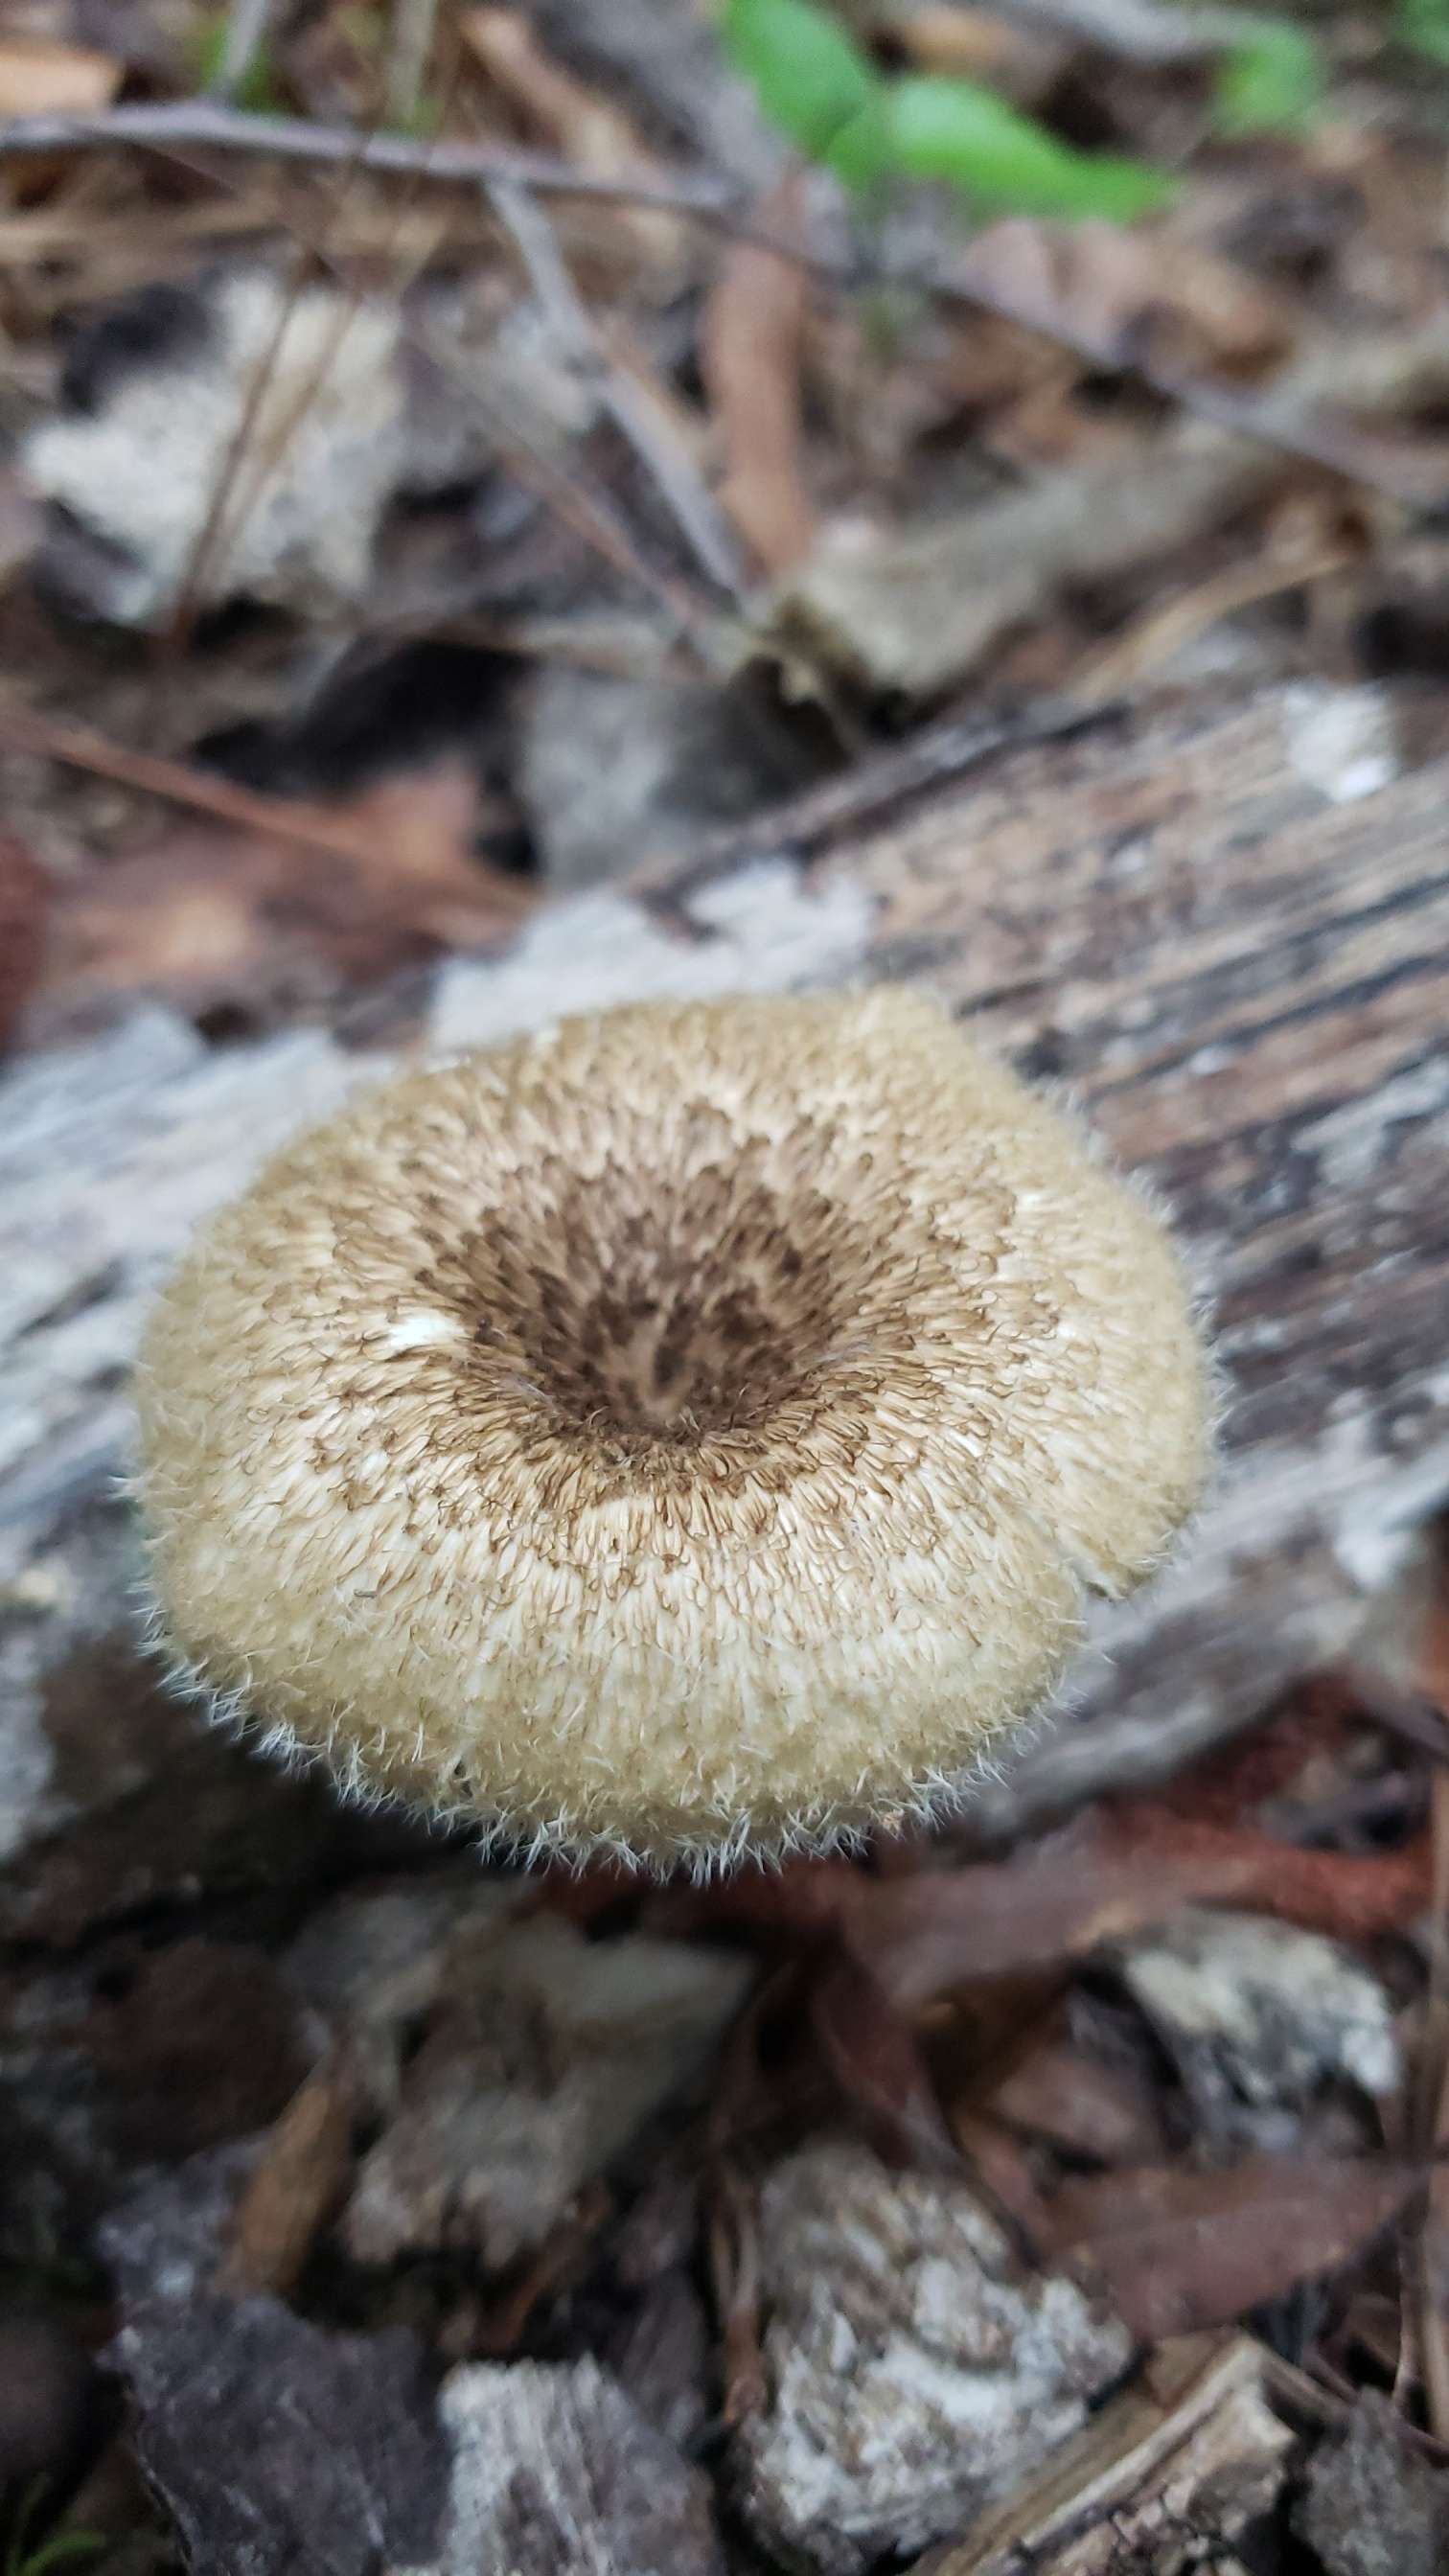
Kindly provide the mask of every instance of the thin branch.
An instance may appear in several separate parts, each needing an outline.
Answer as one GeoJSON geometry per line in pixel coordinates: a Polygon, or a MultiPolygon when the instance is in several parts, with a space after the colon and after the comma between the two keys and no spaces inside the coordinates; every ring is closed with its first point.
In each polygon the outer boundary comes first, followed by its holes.
{"type": "MultiPolygon", "coordinates": [[[[489,186],[510,183],[539,195],[643,205],[684,214],[799,263],[828,284],[854,287],[886,276],[871,260],[830,255],[778,237],[751,220],[745,197],[733,183],[708,172],[674,170],[637,178],[584,172],[548,155],[477,144],[328,127],[297,119],[252,117],[196,99],[165,106],[123,106],[89,118],[34,118],[0,123],[0,160],[19,151],[58,153],[130,146],[174,154],[202,148],[284,158],[311,164],[423,175],[435,181],[489,186]]],[[[1228,431],[1325,467],[1419,512],[1444,506],[1449,496],[1439,463],[1389,455],[1384,441],[1339,420],[1307,419],[1287,407],[1281,386],[1256,397],[1158,364],[1149,355],[1081,332],[1054,301],[1034,299],[974,270],[970,250],[954,269],[918,268],[893,278],[940,299],[984,310],[1071,350],[1094,366],[1109,366],[1228,431]]]]}
{"type": "MultiPolygon", "coordinates": [[[[293,403],[290,416],[273,425],[270,454],[252,471],[250,489],[237,490],[254,428],[269,393],[302,282],[302,264],[298,258],[294,262],[271,337],[245,389],[240,416],[184,564],[166,629],[160,639],[165,660],[172,663],[189,639],[204,580],[244,534],[249,517],[260,500],[267,479],[293,435],[320,382],[320,365],[293,403]],[[227,525],[228,509],[235,498],[238,504],[227,525]]],[[[336,335],[327,354],[335,354],[336,335]]]]}
{"type": "MultiPolygon", "coordinates": [[[[211,816],[240,829],[331,856],[376,858],[375,826],[262,795],[164,757],[135,751],[86,728],[60,723],[7,698],[0,698],[0,740],[17,750],[47,758],[211,816]]],[[[500,871],[479,866],[479,889],[508,921],[521,920],[536,907],[536,896],[526,887],[500,871]]]]}
{"type": "MultiPolygon", "coordinates": [[[[489,430],[501,460],[525,488],[529,490],[613,570],[650,592],[668,612],[683,637],[692,639],[702,670],[713,666],[704,638],[709,622],[709,606],[673,574],[653,566],[609,494],[592,484],[576,464],[564,469],[527,432],[515,410],[498,398],[490,398],[448,344],[398,311],[399,296],[389,306],[379,294],[365,294],[328,245],[337,214],[335,205],[320,234],[290,215],[285,230],[304,248],[347,302],[392,312],[403,342],[421,354],[489,430]]],[[[418,187],[434,174],[435,144],[418,143],[397,168],[418,187]]],[[[341,136],[353,145],[344,162],[344,179],[349,187],[376,138],[356,129],[344,129],[341,136]]],[[[155,147],[184,168],[206,175],[205,166],[178,143],[155,147]]],[[[0,123],[0,158],[9,129],[0,123]]],[[[239,128],[266,121],[236,118],[239,128]]]]}
{"type": "Polygon", "coordinates": [[[591,383],[602,405],[659,490],[701,569],[738,605],[746,589],[745,571],[704,483],[687,458],[661,436],[648,407],[620,369],[611,365],[566,265],[550,222],[530,190],[510,181],[493,181],[486,190],[490,202],[517,249],[539,304],[566,355],[584,380],[591,383]]]}
{"type": "Polygon", "coordinates": [[[203,149],[285,159],[318,167],[357,166],[378,172],[422,174],[434,180],[470,184],[511,181],[541,193],[567,195],[721,217],[740,207],[743,193],[731,182],[706,172],[671,172],[668,177],[620,176],[580,171],[550,155],[521,149],[379,131],[370,134],[298,118],[246,114],[209,99],[196,97],[170,103],[132,103],[87,117],[40,116],[0,121],[0,159],[24,153],[58,154],[130,147],[164,152],[203,149]]]}

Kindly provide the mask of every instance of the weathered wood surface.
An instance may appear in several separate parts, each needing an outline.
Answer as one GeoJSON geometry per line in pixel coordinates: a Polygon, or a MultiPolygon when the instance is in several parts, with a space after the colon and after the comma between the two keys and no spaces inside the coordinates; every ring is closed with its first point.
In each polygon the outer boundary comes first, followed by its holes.
{"type": "Polygon", "coordinates": [[[1282,692],[1204,724],[1187,713],[1018,754],[836,865],[876,899],[871,970],[926,976],[1025,1069],[1066,1086],[1117,1153],[1174,1211],[1214,1321],[1223,1374],[1224,1471],[1216,1494],[1179,1566],[1147,1596],[1101,1623],[1116,1669],[1093,1693],[1108,1722],[1092,1739],[1059,1735],[1037,1770],[1065,1794],[1101,1766],[1130,1769],[1219,1732],[1307,1662],[1342,1650],[1415,1525],[1449,1492],[1449,758],[1414,756],[1415,711],[1366,692],[1282,692]]]}
{"type": "MultiPolygon", "coordinates": [[[[440,973],[419,1045],[449,1047],[627,996],[900,975],[929,981],[1030,1072],[1067,1086],[1114,1148],[1176,1212],[1218,1331],[1224,1376],[1225,1473],[1192,1545],[1147,1601],[1101,1622],[1115,1667],[1087,1664],[1082,1721],[1052,1735],[997,1804],[1050,1804],[1104,1778],[1136,1776],[1249,1714],[1290,1672],[1349,1643],[1370,1591],[1449,1480],[1449,755],[1412,749],[1413,714],[1365,693],[1276,692],[1249,706],[1154,711],[994,759],[855,836],[823,831],[820,806],[679,871],[673,902],[618,893],[559,905],[498,960],[457,961],[440,973]]],[[[274,1142],[388,1064],[310,1028],[222,1051],[155,1009],[82,1046],[13,1063],[0,1085],[0,1611],[0,1851],[18,1851],[130,1795],[154,1767],[155,1706],[143,1691],[102,1692],[95,1742],[54,1742],[55,1667],[121,1653],[128,1540],[115,1486],[128,1438],[127,1364],[151,1285],[208,1207],[234,1190],[274,1142]]]]}

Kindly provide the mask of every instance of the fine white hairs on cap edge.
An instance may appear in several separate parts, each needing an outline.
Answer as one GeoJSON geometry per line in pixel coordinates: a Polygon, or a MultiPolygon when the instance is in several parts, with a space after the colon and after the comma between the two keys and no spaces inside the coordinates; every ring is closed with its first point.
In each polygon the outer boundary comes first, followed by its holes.
{"type": "Polygon", "coordinates": [[[719,1835],[682,1836],[672,1849],[638,1847],[622,1835],[588,1830],[564,1815],[522,1829],[483,1815],[469,1802],[423,1802],[381,1785],[366,1775],[363,1748],[353,1740],[339,1756],[334,1739],[316,1746],[303,1743],[285,1722],[256,1714],[244,1683],[225,1690],[213,1686],[170,1637],[157,1594],[143,1575],[132,1586],[142,1649],[159,1665],[167,1692],[197,1710],[207,1725],[292,1777],[323,1776],[344,1804],[362,1813],[399,1816],[441,1835],[468,1828],[480,1865],[513,1864],[522,1869],[561,1864],[576,1876],[603,1862],[629,1875],[663,1884],[679,1871],[700,1887],[748,1866],[777,1872],[792,1860],[860,1855],[876,1833],[936,1829],[969,1812],[984,1785],[1006,1787],[1017,1759],[1029,1756],[1081,1697],[1081,1682],[1066,1672],[1033,1709],[1010,1727],[1011,1763],[987,1740],[956,1771],[927,1773],[874,1820],[801,1817],[764,1834],[746,1817],[735,1818],[719,1835]]]}
{"type": "MultiPolygon", "coordinates": [[[[567,1807],[517,1825],[490,1810],[484,1789],[456,1801],[380,1784],[368,1768],[385,1746],[355,1732],[355,1720],[340,1703],[329,1721],[322,1704],[306,1738],[283,1719],[255,1714],[251,1704],[249,1659],[244,1659],[242,1677],[220,1688],[172,1637],[155,1591],[147,1591],[148,1643],[166,1664],[172,1686],[202,1706],[213,1722],[293,1769],[323,1768],[350,1803],[420,1815],[444,1829],[472,1823],[484,1855],[505,1849],[525,1859],[562,1858],[575,1865],[603,1856],[631,1869],[662,1874],[681,1866],[700,1879],[728,1870],[747,1858],[772,1865],[792,1855],[855,1849],[876,1824],[927,1825],[966,1808],[985,1781],[1003,1781],[1020,1752],[1038,1742],[1054,1716],[1080,1694],[1072,1663],[1056,1684],[971,1746],[969,1756],[947,1768],[923,1767],[919,1776],[891,1788],[876,1819],[848,1801],[774,1819],[764,1828],[747,1814],[707,1819],[701,1831],[663,1835],[656,1847],[635,1845],[624,1832],[587,1826],[567,1807]],[[1010,1767],[1001,1757],[1009,1741],[1010,1767]]],[[[1022,1087],[1063,1114],[1085,1160],[1125,1188],[1157,1224],[1165,1217],[1160,1196],[1139,1175],[1122,1173],[1062,1085],[1022,1087]]],[[[1164,1538],[1151,1560],[1139,1559],[1132,1589],[1178,1555],[1202,1508],[1201,1501],[1185,1522],[1164,1538]]],[[[1115,1588],[1080,1546],[1064,1552],[1082,1594],[1115,1588]]],[[[554,1026],[520,1034],[510,1044],[547,1052],[562,1032],[554,1026]]],[[[1203,1370],[1203,1394],[1214,1419],[1221,1411],[1221,1378],[1209,1362],[1203,1370]]],[[[1194,1328],[1201,1329],[1206,1292],[1186,1277],[1194,1328]]],[[[426,1344],[442,1343],[441,1320],[424,1313],[418,1318],[426,1344]]],[[[942,1014],[954,1034],[965,1036],[954,1013],[942,1014]]],[[[394,1320],[393,1332],[411,1333],[408,1317],[394,1320]]],[[[876,989],[868,983],[854,998],[869,1001],[876,989]]],[[[415,1336],[394,1343],[398,1349],[419,1347],[415,1336]]],[[[1075,1624],[1079,1644],[1086,1624],[1079,1614],[1075,1624]]]]}

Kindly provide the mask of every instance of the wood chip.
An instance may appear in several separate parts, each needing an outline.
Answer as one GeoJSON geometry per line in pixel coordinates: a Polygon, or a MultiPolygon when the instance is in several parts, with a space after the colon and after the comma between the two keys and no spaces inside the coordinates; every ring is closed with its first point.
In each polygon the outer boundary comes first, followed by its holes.
{"type": "Polygon", "coordinates": [[[440,2407],[453,2448],[453,2486],[437,2565],[416,2576],[482,2576],[485,2570],[516,2576],[725,2576],[726,2562],[710,2509],[708,2482],[645,2419],[612,2379],[590,2359],[565,2367],[528,2363],[460,2368],[445,2382],[440,2407]]]}
{"type": "MultiPolygon", "coordinates": [[[[1174,2542],[1184,2534],[1230,2547],[1254,2520],[1272,2509],[1281,2486],[1293,2436],[1267,2403],[1263,2349],[1245,2336],[1204,2336],[1176,2339],[1159,2349],[1140,2378],[1060,2451],[1033,2486],[979,2524],[966,2539],[921,2566],[916,2576],[1021,2576],[1029,2565],[1033,2576],[1127,2576],[1127,2570],[1177,2564],[1174,2542]],[[1161,2560],[1159,2542],[1173,2554],[1161,2560]]],[[[1215,2555],[1202,2566],[1229,2567],[1235,2562],[1215,2555]]]]}
{"type": "Polygon", "coordinates": [[[890,2170],[853,2142],[821,2138],[771,2173],[761,2197],[761,2288],[770,2314],[762,2345],[768,2401],[745,2418],[737,2435],[744,2516],[772,2555],[837,2576],[863,2576],[882,2554],[920,2550],[1029,2478],[1052,2447],[1079,2429],[1090,2402],[1125,2368],[1131,2345],[1120,2321],[1060,2274],[1027,2272],[997,2220],[968,2181],[890,2170]]]}

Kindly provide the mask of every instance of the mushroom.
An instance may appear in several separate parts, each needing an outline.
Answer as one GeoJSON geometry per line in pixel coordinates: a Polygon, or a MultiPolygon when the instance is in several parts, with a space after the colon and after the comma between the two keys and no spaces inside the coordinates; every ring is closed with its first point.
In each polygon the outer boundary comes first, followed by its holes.
{"type": "Polygon", "coordinates": [[[192,1249],[150,1320],[141,1367],[142,1489],[160,1632],[179,1668],[219,1710],[263,1727],[267,1746],[322,1760],[345,1789],[479,1822],[534,1850],[706,1867],[841,1841],[878,1819],[928,1815],[953,1799],[1058,1684],[1089,1593],[1124,1594],[1158,1561],[1198,1500],[1210,1452],[1210,1379],[1179,1254],[1152,1208],[1106,1168],[1084,1133],[914,993],[884,987],[856,994],[635,1006],[558,1025],[381,1087],[281,1154],[192,1249]]]}

